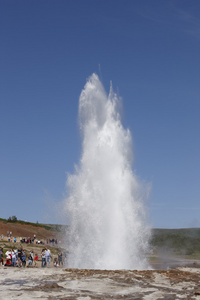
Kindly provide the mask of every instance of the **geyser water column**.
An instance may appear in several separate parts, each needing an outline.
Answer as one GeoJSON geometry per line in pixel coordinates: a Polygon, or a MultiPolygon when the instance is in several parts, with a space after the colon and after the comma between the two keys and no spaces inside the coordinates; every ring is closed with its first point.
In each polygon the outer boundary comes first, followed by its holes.
{"type": "Polygon", "coordinates": [[[82,140],[82,153],[79,164],[76,168],[75,174],[67,176],[67,188],[68,196],[66,200],[67,211],[70,219],[70,234],[67,247],[69,251],[67,266],[75,268],[110,269],[144,269],[148,267],[147,261],[145,255],[148,248],[149,228],[146,222],[145,209],[143,203],[141,187],[137,179],[132,170],[132,140],[130,131],[123,128],[119,111],[119,103],[120,99],[114,94],[111,86],[108,97],[97,75],[93,74],[89,79],[80,95],[79,104],[79,117],[82,140]]]}

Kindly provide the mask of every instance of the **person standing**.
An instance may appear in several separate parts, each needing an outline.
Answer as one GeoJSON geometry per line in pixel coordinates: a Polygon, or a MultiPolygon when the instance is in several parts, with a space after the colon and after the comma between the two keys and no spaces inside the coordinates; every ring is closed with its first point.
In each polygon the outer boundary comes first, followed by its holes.
{"type": "Polygon", "coordinates": [[[20,260],[21,260],[22,252],[22,248],[19,247],[17,251],[17,255],[20,260]]]}
{"type": "Polygon", "coordinates": [[[45,249],[43,249],[41,254],[42,260],[42,265],[41,263],[42,268],[46,267],[46,260],[45,249]]]}
{"type": "Polygon", "coordinates": [[[62,253],[61,250],[58,254],[58,263],[60,267],[60,265],[61,263],[63,267],[62,253]]]}
{"type": "Polygon", "coordinates": [[[11,253],[12,257],[12,264],[15,268],[16,262],[16,254],[14,249],[13,248],[11,253]]]}
{"type": "Polygon", "coordinates": [[[34,259],[34,253],[32,249],[30,252],[31,258],[32,256],[32,262],[34,259]]]}
{"type": "Polygon", "coordinates": [[[21,256],[22,263],[22,267],[25,267],[26,265],[26,254],[24,250],[23,249],[21,256]]]}
{"type": "Polygon", "coordinates": [[[46,266],[48,263],[48,267],[50,267],[51,258],[51,254],[49,249],[45,248],[46,262],[46,266]]]}
{"type": "Polygon", "coordinates": [[[34,261],[35,266],[37,266],[38,256],[39,255],[35,254],[34,261]]]}

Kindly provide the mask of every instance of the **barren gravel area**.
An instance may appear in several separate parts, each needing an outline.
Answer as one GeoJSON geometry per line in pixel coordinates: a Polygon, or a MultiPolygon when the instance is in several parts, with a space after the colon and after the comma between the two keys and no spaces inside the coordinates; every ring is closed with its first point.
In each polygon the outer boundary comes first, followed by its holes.
{"type": "Polygon", "coordinates": [[[183,267],[174,269],[162,270],[133,271],[125,270],[114,271],[110,270],[86,270],[55,268],[40,268],[28,267],[23,269],[0,267],[0,299],[62,299],[68,300],[75,299],[79,300],[102,299],[144,299],[148,300],[165,299],[200,299],[200,268],[188,267],[183,267]]]}

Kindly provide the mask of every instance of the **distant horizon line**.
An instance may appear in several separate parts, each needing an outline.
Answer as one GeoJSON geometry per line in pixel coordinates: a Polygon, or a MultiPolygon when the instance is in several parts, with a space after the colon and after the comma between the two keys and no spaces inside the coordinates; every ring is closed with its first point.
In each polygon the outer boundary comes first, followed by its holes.
{"type": "MultiPolygon", "coordinates": [[[[70,224],[66,224],[50,223],[45,223],[37,221],[35,222],[33,222],[31,221],[18,219],[14,220],[9,219],[11,220],[8,219],[14,217],[12,216],[7,219],[5,218],[1,218],[0,216],[0,221],[4,222],[17,223],[23,222],[24,223],[35,224],[39,225],[39,224],[43,225],[58,226],[68,226],[69,228],[70,224]]],[[[176,227],[172,228],[166,227],[153,227],[150,229],[157,230],[176,230],[193,229],[200,229],[200,227],[176,227]]]]}

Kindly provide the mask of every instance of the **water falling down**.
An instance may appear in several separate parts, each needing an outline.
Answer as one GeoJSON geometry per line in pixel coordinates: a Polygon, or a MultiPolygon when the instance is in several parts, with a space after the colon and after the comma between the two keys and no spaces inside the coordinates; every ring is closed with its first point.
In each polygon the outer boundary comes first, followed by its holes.
{"type": "Polygon", "coordinates": [[[113,91],[111,85],[109,95],[107,95],[101,82],[96,74],[93,74],[87,82],[79,98],[79,117],[82,140],[82,153],[79,164],[76,168],[75,174],[67,176],[67,188],[68,196],[65,202],[70,220],[70,234],[67,247],[69,251],[67,266],[74,268],[103,269],[144,269],[148,268],[146,256],[150,231],[147,223],[143,198],[143,190],[139,182],[132,169],[133,152],[132,149],[132,140],[130,131],[122,126],[119,110],[119,105],[120,99],[113,91]]]}

